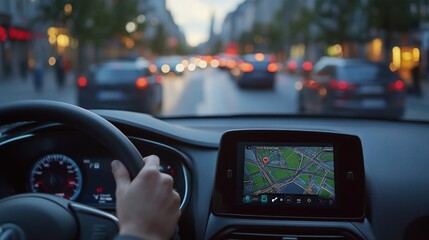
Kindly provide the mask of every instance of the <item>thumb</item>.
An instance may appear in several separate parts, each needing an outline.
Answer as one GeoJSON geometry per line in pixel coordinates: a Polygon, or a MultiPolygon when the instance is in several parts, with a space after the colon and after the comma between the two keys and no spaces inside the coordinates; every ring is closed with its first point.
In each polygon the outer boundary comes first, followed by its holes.
{"type": "Polygon", "coordinates": [[[111,162],[112,172],[116,183],[117,195],[124,190],[125,190],[130,183],[130,178],[129,173],[125,166],[119,161],[117,160],[115,160],[111,162]]]}

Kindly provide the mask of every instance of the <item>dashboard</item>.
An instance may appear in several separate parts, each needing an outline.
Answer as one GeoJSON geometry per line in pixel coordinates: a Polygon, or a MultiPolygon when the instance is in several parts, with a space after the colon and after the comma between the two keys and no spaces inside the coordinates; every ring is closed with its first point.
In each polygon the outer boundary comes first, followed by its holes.
{"type": "MultiPolygon", "coordinates": [[[[57,124],[36,126],[39,130],[26,134],[9,138],[0,144],[0,156],[8,156],[8,159],[0,162],[0,198],[20,193],[30,192],[51,194],[87,205],[105,210],[115,210],[115,184],[110,165],[111,161],[117,159],[114,154],[97,142],[97,140],[75,131],[70,128],[57,124]]],[[[136,137],[129,138],[143,156],[155,154],[161,158],[160,171],[171,175],[174,180],[174,187],[181,197],[181,208],[185,204],[188,198],[189,178],[190,176],[186,166],[189,161],[185,155],[169,146],[136,137]]],[[[2,133],[9,135],[15,135],[11,133],[2,133]]]]}
{"type": "MultiPolygon", "coordinates": [[[[429,150],[427,146],[429,127],[428,123],[334,118],[315,118],[276,116],[253,116],[157,119],[143,114],[119,111],[100,110],[95,112],[108,120],[121,130],[135,145],[142,155],[156,154],[160,157],[162,166],[160,170],[173,175],[176,189],[182,197],[182,214],[179,225],[181,239],[426,239],[429,234],[429,194],[427,194],[429,179],[427,174],[429,150]],[[312,210],[305,213],[309,218],[291,210],[296,209],[298,194],[292,190],[284,191],[278,195],[274,190],[269,194],[256,193],[245,186],[245,165],[237,165],[247,150],[264,149],[270,151],[324,151],[327,162],[334,160],[349,161],[352,157],[334,153],[342,147],[332,142],[295,140],[294,135],[288,138],[259,141],[252,139],[240,139],[242,150],[232,150],[233,154],[224,154],[222,142],[226,133],[239,129],[249,131],[253,130],[298,131],[354,136],[359,139],[361,146],[360,150],[363,172],[363,192],[356,187],[342,188],[364,201],[363,212],[353,217],[331,218],[324,216],[315,217],[320,206],[314,205],[312,210]],[[223,172],[227,178],[229,168],[221,172],[223,162],[235,163],[235,174],[241,171],[243,179],[232,184],[222,184],[223,188],[236,194],[232,201],[217,194],[219,175],[223,172]],[[267,211],[243,214],[237,204],[245,205],[251,209],[264,208],[261,195],[267,195],[267,201],[283,198],[284,205],[270,205],[275,213],[267,211]],[[227,205],[235,203],[231,208],[241,214],[226,214],[214,205],[219,202],[227,205]],[[286,197],[292,194],[294,206],[286,206],[286,197]]],[[[72,198],[76,192],[75,201],[114,213],[114,182],[110,172],[110,163],[116,156],[93,139],[69,127],[51,123],[21,123],[0,128],[0,197],[46,189],[56,194],[72,198]],[[49,169],[74,169],[72,176],[73,181],[69,181],[67,171],[63,170],[67,185],[72,184],[71,190],[59,191],[43,186],[38,174],[50,176],[49,169]],[[73,184],[81,183],[80,188],[73,184]],[[45,167],[47,161],[50,167],[45,167]]],[[[329,199],[338,199],[341,193],[333,192],[328,196],[322,197],[324,209],[329,209],[329,199]]],[[[332,172],[324,172],[327,181],[332,174],[337,177],[335,167],[332,172]]],[[[319,201],[319,196],[311,196],[311,201],[319,201]]],[[[260,164],[265,164],[262,154],[260,164]]],[[[270,157],[266,164],[273,164],[270,157]]],[[[341,188],[334,181],[334,187],[341,188]]]]}

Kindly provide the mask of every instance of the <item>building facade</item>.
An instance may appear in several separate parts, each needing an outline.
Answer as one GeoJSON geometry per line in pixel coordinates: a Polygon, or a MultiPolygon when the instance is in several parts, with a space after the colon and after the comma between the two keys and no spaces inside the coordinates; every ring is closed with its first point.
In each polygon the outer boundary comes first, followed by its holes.
{"type": "Polygon", "coordinates": [[[40,36],[37,31],[34,31],[32,23],[37,13],[41,0],[2,0],[0,7],[0,77],[4,79],[16,75],[26,76],[28,69],[28,64],[32,57],[32,50],[34,47],[34,43],[40,36]]]}

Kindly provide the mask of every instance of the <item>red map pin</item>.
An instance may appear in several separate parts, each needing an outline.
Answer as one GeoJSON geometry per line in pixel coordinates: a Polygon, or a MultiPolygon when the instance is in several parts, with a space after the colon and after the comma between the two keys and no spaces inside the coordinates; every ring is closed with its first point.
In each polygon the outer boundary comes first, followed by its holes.
{"type": "Polygon", "coordinates": [[[267,164],[269,162],[269,158],[268,157],[264,157],[263,160],[264,164],[267,164]]]}

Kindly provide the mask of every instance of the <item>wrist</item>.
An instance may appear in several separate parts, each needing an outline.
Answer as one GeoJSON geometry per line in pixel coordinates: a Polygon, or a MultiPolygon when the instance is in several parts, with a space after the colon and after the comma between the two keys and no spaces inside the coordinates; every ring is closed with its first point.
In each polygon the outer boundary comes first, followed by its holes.
{"type": "Polygon", "coordinates": [[[145,239],[138,237],[126,235],[118,235],[112,240],[145,240],[145,239]]]}
{"type": "Polygon", "coordinates": [[[163,238],[155,233],[152,233],[140,228],[141,229],[134,227],[121,227],[119,234],[119,235],[123,236],[127,236],[134,237],[138,238],[142,240],[163,240],[163,238]]]}

